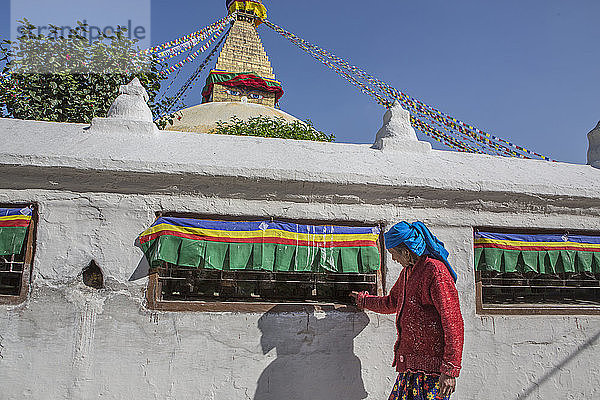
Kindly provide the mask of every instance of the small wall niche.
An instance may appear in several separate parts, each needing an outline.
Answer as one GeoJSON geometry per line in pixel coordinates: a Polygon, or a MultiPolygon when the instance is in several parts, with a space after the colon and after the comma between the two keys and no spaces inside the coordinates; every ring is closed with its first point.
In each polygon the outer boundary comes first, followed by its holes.
{"type": "Polygon", "coordinates": [[[93,259],[88,266],[83,270],[83,281],[86,286],[96,289],[104,289],[104,278],[103,273],[101,269],[93,259]]]}

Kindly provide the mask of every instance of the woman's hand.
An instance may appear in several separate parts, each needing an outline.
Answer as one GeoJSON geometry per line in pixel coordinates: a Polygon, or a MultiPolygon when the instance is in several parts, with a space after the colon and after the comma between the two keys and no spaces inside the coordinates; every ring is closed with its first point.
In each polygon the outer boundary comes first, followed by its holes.
{"type": "Polygon", "coordinates": [[[358,302],[359,292],[353,291],[348,295],[353,298],[355,304],[358,306],[358,302]]]}
{"type": "Polygon", "coordinates": [[[451,395],[455,391],[456,383],[456,379],[445,374],[442,374],[439,379],[439,389],[437,397],[439,399],[443,399],[451,395]]]}

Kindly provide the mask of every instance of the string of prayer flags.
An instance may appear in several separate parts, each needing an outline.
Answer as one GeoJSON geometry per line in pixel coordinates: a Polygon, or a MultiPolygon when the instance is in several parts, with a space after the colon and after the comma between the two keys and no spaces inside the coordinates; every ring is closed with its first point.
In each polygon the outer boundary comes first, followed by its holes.
{"type": "Polygon", "coordinates": [[[194,60],[202,53],[209,49],[212,44],[221,36],[226,26],[225,24],[220,27],[212,38],[199,49],[195,53],[191,54],[181,61],[173,65],[168,68],[161,71],[160,74],[167,75],[172,73],[176,71],[182,67],[189,62],[194,60]]]}
{"type": "Polygon", "coordinates": [[[421,132],[460,151],[524,158],[539,158],[543,160],[554,161],[549,158],[499,137],[482,131],[474,126],[463,122],[424,103],[392,87],[356,66],[350,64],[339,57],[291,33],[265,19],[265,24],[341,76],[364,93],[375,99],[376,102],[389,108],[396,100],[401,102],[402,106],[409,110],[413,115],[414,124],[421,132]]]}
{"type": "Polygon", "coordinates": [[[203,35],[205,32],[213,30],[214,31],[216,27],[226,24],[232,21],[234,17],[233,15],[229,15],[224,17],[212,24],[200,30],[194,32],[182,37],[173,40],[169,42],[158,45],[141,51],[143,55],[151,54],[166,50],[179,45],[185,44],[190,42],[196,38],[203,35]]]}
{"type": "Polygon", "coordinates": [[[167,107],[166,107],[164,115],[163,115],[156,119],[162,118],[170,113],[180,99],[183,101],[189,92],[188,93],[189,88],[194,86],[197,82],[199,76],[201,72],[210,62],[228,35],[231,29],[231,26],[228,31],[224,34],[205,59],[188,79],[182,87],[180,88],[167,107]]]}

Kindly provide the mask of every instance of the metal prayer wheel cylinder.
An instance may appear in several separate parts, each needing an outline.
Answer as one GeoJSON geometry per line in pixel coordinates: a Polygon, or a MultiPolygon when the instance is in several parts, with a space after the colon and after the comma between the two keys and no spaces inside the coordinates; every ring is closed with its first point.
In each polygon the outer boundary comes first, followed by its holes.
{"type": "Polygon", "coordinates": [[[589,146],[588,151],[588,164],[596,168],[600,168],[600,121],[593,130],[588,133],[589,146]]]}

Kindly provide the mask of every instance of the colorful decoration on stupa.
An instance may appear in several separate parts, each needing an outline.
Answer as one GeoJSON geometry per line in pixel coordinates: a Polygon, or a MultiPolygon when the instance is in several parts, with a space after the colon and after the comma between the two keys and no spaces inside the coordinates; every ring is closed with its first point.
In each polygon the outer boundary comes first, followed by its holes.
{"type": "Polygon", "coordinates": [[[215,84],[231,87],[237,87],[257,89],[265,92],[274,93],[277,102],[282,97],[284,92],[280,82],[258,76],[250,72],[240,73],[236,73],[214,70],[210,72],[206,81],[206,85],[202,91],[203,103],[209,101],[215,84]]]}

